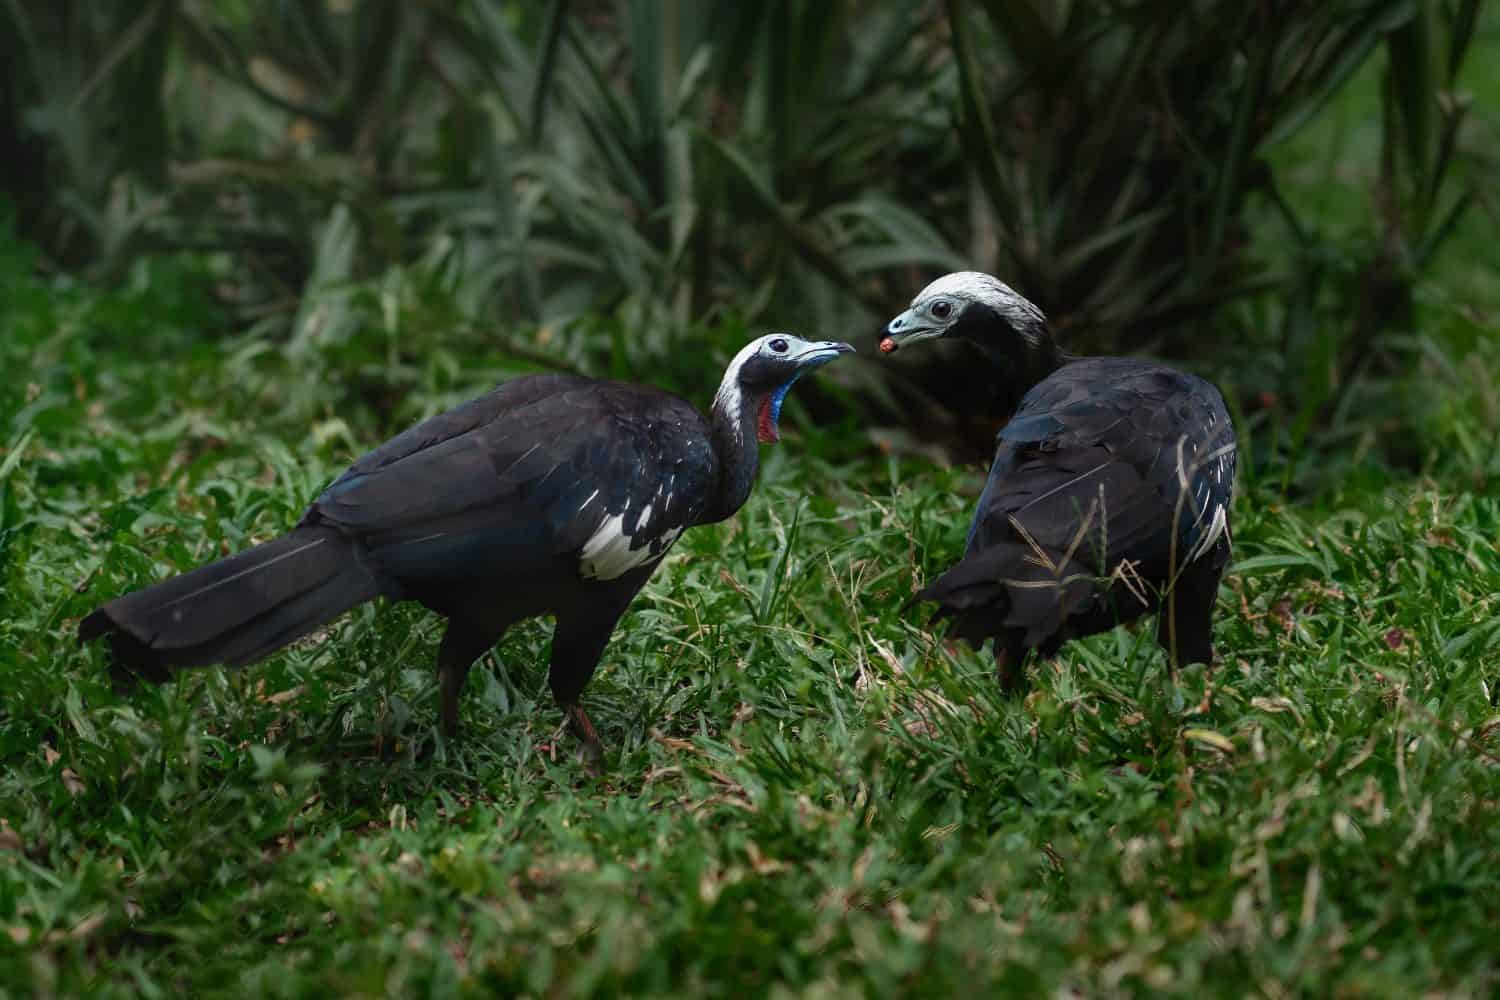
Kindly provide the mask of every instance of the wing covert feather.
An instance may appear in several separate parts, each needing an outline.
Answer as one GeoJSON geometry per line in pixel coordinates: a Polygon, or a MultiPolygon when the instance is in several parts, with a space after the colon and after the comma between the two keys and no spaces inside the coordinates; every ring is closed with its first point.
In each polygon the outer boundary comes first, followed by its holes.
{"type": "Polygon", "coordinates": [[[565,376],[541,376],[516,380],[465,406],[421,423],[361,459],[314,502],[307,518],[336,525],[359,536],[381,567],[394,575],[424,578],[472,572],[476,561],[496,563],[521,571],[582,547],[614,516],[626,536],[636,536],[648,515],[647,536],[686,528],[703,509],[717,469],[703,417],[687,402],[655,390],[565,376]]]}
{"type": "Polygon", "coordinates": [[[1034,388],[999,435],[995,460],[970,532],[969,553],[1017,539],[1016,524],[1039,545],[1065,551],[1076,548],[1096,569],[1116,566],[1122,559],[1152,562],[1169,559],[1173,545],[1172,525],[1177,524],[1179,557],[1214,539],[1216,511],[1225,510],[1232,497],[1234,466],[1233,428],[1216,388],[1195,377],[1144,362],[1104,358],[1074,362],[1034,388]]]}

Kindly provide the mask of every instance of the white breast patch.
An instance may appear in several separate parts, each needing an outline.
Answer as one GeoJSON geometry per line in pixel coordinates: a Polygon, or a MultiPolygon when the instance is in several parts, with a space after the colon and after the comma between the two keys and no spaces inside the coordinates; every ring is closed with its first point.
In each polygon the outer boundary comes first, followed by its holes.
{"type": "MultiPolygon", "coordinates": [[[[624,533],[624,514],[607,516],[597,529],[584,544],[580,552],[579,573],[586,579],[609,580],[615,579],[638,567],[662,558],[682,533],[683,526],[669,529],[653,542],[633,543],[633,537],[624,533]]],[[[649,506],[636,521],[636,535],[648,530],[649,506]]]]}
{"type": "MultiPolygon", "coordinates": [[[[1202,482],[1197,499],[1199,509],[1194,512],[1194,519],[1201,532],[1199,540],[1187,557],[1187,562],[1196,561],[1208,553],[1228,529],[1226,504],[1213,502],[1211,493],[1206,482],[1202,482]]],[[[1211,475],[1227,493],[1230,485],[1225,481],[1235,449],[1230,445],[1210,455],[1207,460],[1212,462],[1211,475]]],[[[1178,444],[1178,469],[1179,483],[1185,497],[1189,496],[1191,476],[1197,474],[1198,466],[1194,466],[1190,473],[1184,458],[1186,438],[1181,438],[1178,444]]]]}
{"type": "MultiPolygon", "coordinates": [[[[1187,561],[1192,562],[1197,560],[1210,551],[1227,529],[1227,511],[1223,504],[1214,504],[1212,513],[1207,530],[1203,534],[1199,542],[1189,554],[1187,561]]],[[[1206,510],[1203,516],[1208,517],[1206,510]]]]}

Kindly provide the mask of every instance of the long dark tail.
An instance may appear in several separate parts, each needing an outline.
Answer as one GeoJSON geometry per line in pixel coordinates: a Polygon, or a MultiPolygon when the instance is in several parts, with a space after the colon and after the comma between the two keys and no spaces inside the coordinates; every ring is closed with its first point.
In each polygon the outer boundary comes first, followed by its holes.
{"type": "Polygon", "coordinates": [[[160,683],[180,668],[213,664],[239,666],[256,661],[382,592],[378,581],[360,559],[354,543],[331,527],[308,526],[249,550],[108,602],[83,620],[79,627],[80,643],[108,634],[115,658],[113,672],[117,683],[128,682],[132,674],[160,683]]]}

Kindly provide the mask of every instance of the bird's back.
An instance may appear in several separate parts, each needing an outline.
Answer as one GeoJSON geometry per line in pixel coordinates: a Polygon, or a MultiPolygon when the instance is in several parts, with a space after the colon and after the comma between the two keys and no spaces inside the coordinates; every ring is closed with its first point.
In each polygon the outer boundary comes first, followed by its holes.
{"type": "MultiPolygon", "coordinates": [[[[1220,394],[1209,382],[1161,365],[1121,358],[1091,358],[1068,363],[1032,388],[998,436],[996,455],[975,514],[964,559],[923,592],[956,618],[955,634],[978,642],[993,634],[1012,655],[1035,646],[1048,653],[1066,639],[1106,629],[1157,607],[1161,595],[1186,578],[1212,588],[1229,556],[1228,511],[1234,476],[1234,433],[1220,394]]],[[[1191,621],[1195,656],[1207,645],[1207,612],[1191,621]]]]}
{"type": "Polygon", "coordinates": [[[360,539],[374,563],[399,593],[433,580],[556,569],[563,562],[585,577],[611,579],[658,557],[701,512],[718,470],[705,418],[687,401],[656,388],[564,375],[538,375],[510,380],[483,397],[419,424],[362,457],[311,505],[305,521],[334,525],[360,539]]]}
{"type": "Polygon", "coordinates": [[[1043,544],[1069,545],[1092,509],[1092,525],[1084,540],[1113,562],[1122,557],[1165,556],[1170,525],[1176,524],[1180,540],[1190,548],[1214,541],[1232,497],[1235,460],[1235,434],[1220,392],[1206,380],[1159,364],[1127,358],[1088,358],[1069,363],[1031,389],[998,437],[996,457],[971,531],[970,550],[1014,535],[1016,521],[1043,544]]]}

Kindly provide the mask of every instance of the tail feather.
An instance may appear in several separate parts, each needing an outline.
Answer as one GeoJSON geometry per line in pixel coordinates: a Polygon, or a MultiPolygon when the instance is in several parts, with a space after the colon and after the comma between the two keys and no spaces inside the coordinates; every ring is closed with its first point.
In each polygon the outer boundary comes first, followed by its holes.
{"type": "Polygon", "coordinates": [[[81,643],[108,634],[118,666],[149,680],[162,681],[178,668],[215,664],[238,666],[254,662],[381,593],[382,587],[373,573],[361,562],[354,542],[330,527],[309,526],[236,555],[109,602],[83,620],[78,630],[81,643]]]}
{"type": "Polygon", "coordinates": [[[999,543],[967,557],[919,593],[915,599],[939,604],[932,619],[953,618],[952,635],[977,646],[994,635],[1019,634],[1021,648],[1047,646],[1062,633],[1068,619],[1090,607],[1107,589],[1107,585],[1086,572],[1081,565],[1060,553],[1036,550],[1019,542],[999,543]]]}

